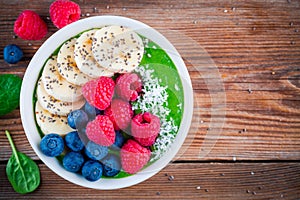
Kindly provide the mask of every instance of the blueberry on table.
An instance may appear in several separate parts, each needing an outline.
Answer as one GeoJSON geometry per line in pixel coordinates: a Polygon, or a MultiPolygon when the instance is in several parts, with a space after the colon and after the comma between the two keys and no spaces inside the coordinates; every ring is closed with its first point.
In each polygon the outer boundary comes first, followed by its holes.
{"type": "Polygon", "coordinates": [[[20,61],[23,56],[23,53],[19,46],[13,44],[9,44],[11,45],[8,45],[4,48],[3,53],[4,59],[7,63],[12,64],[14,64],[20,61]]]}
{"type": "Polygon", "coordinates": [[[66,154],[63,159],[63,165],[66,170],[72,172],[78,172],[81,168],[84,162],[84,159],[81,153],[77,152],[75,152],[71,151],[66,154]]]}
{"type": "Polygon", "coordinates": [[[65,136],[65,140],[66,146],[70,148],[73,151],[81,151],[84,147],[84,145],[80,137],[78,132],[76,131],[71,131],[73,132],[70,132],[65,136]]]}
{"type": "Polygon", "coordinates": [[[91,141],[89,141],[86,146],[85,149],[85,153],[90,159],[95,160],[100,160],[105,157],[108,153],[108,147],[99,145],[91,141]]]}
{"type": "Polygon", "coordinates": [[[68,114],[68,118],[67,118],[69,126],[74,129],[78,129],[86,126],[86,125],[88,121],[88,115],[82,110],[75,110],[73,111],[68,114]]]}
{"type": "Polygon", "coordinates": [[[82,168],[82,173],[83,177],[84,177],[89,181],[96,181],[100,179],[102,177],[103,169],[102,165],[97,161],[92,160],[88,160],[90,161],[85,162],[82,168]]]}
{"type": "Polygon", "coordinates": [[[120,172],[121,166],[120,159],[117,155],[111,154],[110,154],[101,161],[103,165],[103,175],[108,177],[112,177],[116,175],[120,172]]]}
{"type": "Polygon", "coordinates": [[[40,143],[40,148],[43,153],[47,156],[53,157],[58,156],[63,152],[64,148],[64,143],[63,138],[59,135],[54,133],[50,133],[52,134],[45,135],[42,139],[40,143]]]}
{"type": "Polygon", "coordinates": [[[93,120],[97,115],[102,114],[102,111],[89,104],[90,103],[86,102],[83,108],[83,109],[91,120],[93,120]]]}

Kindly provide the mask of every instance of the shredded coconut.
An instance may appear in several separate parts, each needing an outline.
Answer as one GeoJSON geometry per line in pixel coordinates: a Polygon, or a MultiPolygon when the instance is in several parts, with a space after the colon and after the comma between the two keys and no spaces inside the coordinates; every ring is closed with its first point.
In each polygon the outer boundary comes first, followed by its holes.
{"type": "Polygon", "coordinates": [[[139,96],[135,104],[133,104],[132,109],[135,110],[139,109],[143,112],[149,112],[159,117],[161,122],[161,126],[159,135],[154,144],[153,143],[153,148],[151,161],[158,159],[170,146],[170,145],[174,140],[176,134],[178,130],[178,126],[175,125],[173,118],[167,116],[170,114],[170,109],[166,107],[167,105],[168,93],[166,92],[167,86],[160,86],[158,78],[153,77],[152,74],[154,70],[148,69],[148,65],[145,66],[141,66],[135,69],[136,72],[140,74],[143,82],[143,95],[139,96]]]}
{"type": "Polygon", "coordinates": [[[175,84],[174,87],[176,91],[179,91],[179,88],[177,84],[175,84]]]}

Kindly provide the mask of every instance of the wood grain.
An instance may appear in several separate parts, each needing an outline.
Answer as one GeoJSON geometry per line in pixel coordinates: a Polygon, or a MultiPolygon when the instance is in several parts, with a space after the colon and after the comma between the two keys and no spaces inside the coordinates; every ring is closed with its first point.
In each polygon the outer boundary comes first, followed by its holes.
{"type": "Polygon", "coordinates": [[[249,163],[199,163],[183,164],[177,163],[169,165],[155,176],[142,183],[131,187],[118,190],[107,190],[103,191],[84,188],[73,184],[59,177],[42,164],[39,165],[42,175],[42,179],[40,187],[33,194],[22,195],[16,194],[7,182],[4,164],[0,165],[0,193],[2,198],[9,197],[16,199],[52,199],[56,198],[71,199],[77,199],[80,197],[86,199],[184,199],[245,199],[249,200],[260,199],[296,199],[300,198],[300,173],[300,163],[249,163]]]}
{"type": "MultiPolygon", "coordinates": [[[[0,185],[0,198],[5,199],[9,197],[13,199],[26,198],[34,199],[59,197],[66,199],[82,198],[115,199],[138,199],[142,193],[144,199],[300,199],[300,176],[300,49],[300,0],[248,1],[214,0],[210,1],[194,0],[175,1],[167,0],[163,1],[149,0],[145,1],[119,0],[115,1],[107,0],[73,0],[81,6],[82,17],[101,15],[119,15],[139,20],[162,32],[174,45],[184,60],[192,80],[195,101],[193,122],[184,146],[172,164],[150,179],[136,186],[116,191],[100,191],[79,187],[60,178],[41,163],[28,142],[24,133],[18,109],[9,114],[0,117],[0,185]],[[42,185],[37,191],[28,196],[22,196],[13,192],[4,174],[5,163],[12,153],[4,132],[7,128],[10,131],[18,149],[31,157],[38,162],[42,172],[42,185]],[[169,181],[165,173],[175,176],[174,181],[169,181]],[[200,185],[200,190],[195,189],[200,185]]],[[[19,45],[24,52],[24,57],[18,64],[10,65],[3,60],[3,53],[0,54],[0,74],[11,73],[23,76],[32,57],[44,41],[58,30],[49,19],[48,11],[51,0],[32,1],[28,0],[0,0],[0,49],[11,43],[19,45]],[[31,9],[37,12],[47,23],[49,31],[46,37],[39,41],[27,41],[16,37],[13,31],[13,24],[19,13],[25,9],[31,9]]]]}

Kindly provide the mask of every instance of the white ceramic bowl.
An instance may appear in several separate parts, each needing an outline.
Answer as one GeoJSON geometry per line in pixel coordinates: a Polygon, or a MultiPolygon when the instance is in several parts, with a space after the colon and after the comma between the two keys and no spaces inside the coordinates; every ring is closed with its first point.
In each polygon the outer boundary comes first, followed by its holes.
{"type": "Polygon", "coordinates": [[[50,38],[46,40],[33,57],[25,73],[21,90],[20,104],[20,108],[22,123],[27,137],[33,149],[40,159],[54,172],[65,179],[75,184],[90,188],[101,189],[116,189],[131,186],[141,182],[149,178],[158,172],[168,164],[176,154],[182,145],[187,135],[191,122],[193,110],[193,94],[191,82],[187,69],[182,59],[172,44],[163,36],[158,32],[144,23],[128,18],[116,16],[97,16],[80,20],[65,27],[53,34],[50,38]],[[181,77],[184,90],[184,111],[182,121],[176,138],[169,151],[166,152],[161,158],[145,169],[134,175],[128,177],[117,179],[100,179],[99,181],[93,182],[88,181],[80,175],[66,171],[56,158],[46,157],[41,151],[39,147],[41,138],[38,132],[35,121],[33,103],[32,99],[36,83],[43,65],[46,60],[54,51],[61,44],[68,39],[85,30],[97,27],[101,27],[107,25],[121,25],[126,26],[145,36],[155,42],[167,52],[172,52],[169,55],[176,66],[181,77]]]}

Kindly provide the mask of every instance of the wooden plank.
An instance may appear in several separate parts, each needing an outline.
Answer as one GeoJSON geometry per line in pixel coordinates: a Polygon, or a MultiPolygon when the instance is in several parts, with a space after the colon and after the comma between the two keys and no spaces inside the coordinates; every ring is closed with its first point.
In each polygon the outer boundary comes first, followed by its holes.
{"type": "Polygon", "coordinates": [[[69,182],[59,177],[53,172],[48,169],[45,165],[41,164],[39,166],[41,170],[41,184],[39,188],[31,194],[21,195],[15,193],[9,184],[5,174],[5,164],[0,164],[0,193],[2,198],[35,199],[39,199],[43,198],[52,199],[60,198],[67,199],[76,199],[80,197],[87,199],[229,199],[233,200],[238,199],[296,199],[300,198],[300,163],[202,163],[182,164],[176,163],[170,164],[160,172],[151,178],[137,185],[128,188],[124,188],[117,191],[102,191],[80,187],[69,182]],[[172,175],[174,179],[169,180],[172,175]]]}

